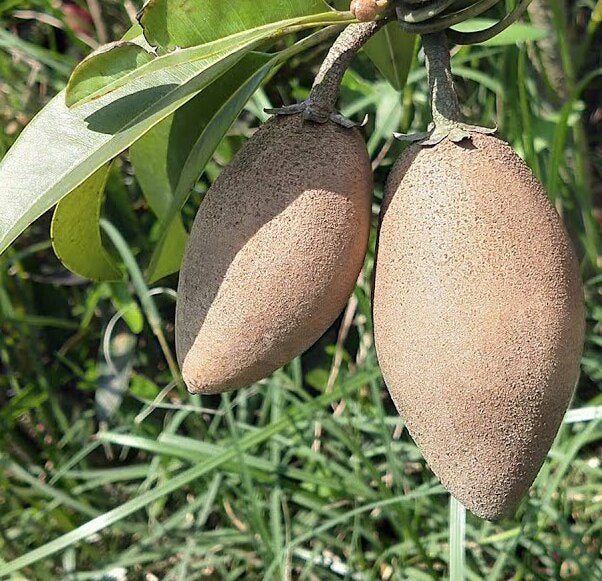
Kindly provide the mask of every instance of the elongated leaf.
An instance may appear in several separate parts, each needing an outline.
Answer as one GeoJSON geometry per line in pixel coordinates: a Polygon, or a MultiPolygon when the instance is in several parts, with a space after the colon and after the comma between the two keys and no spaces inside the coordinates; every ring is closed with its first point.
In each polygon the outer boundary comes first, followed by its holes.
{"type": "Polygon", "coordinates": [[[390,23],[377,33],[364,47],[364,51],[370,58],[381,73],[398,92],[404,88],[411,65],[417,36],[403,32],[396,23],[390,23]]]}
{"type": "Polygon", "coordinates": [[[299,17],[249,29],[221,39],[200,46],[196,46],[171,52],[153,60],[135,69],[123,69],[123,75],[113,74],[104,85],[96,67],[91,66],[93,59],[67,87],[67,99],[72,106],[76,105],[80,106],[86,103],[100,98],[126,85],[131,84],[140,79],[171,67],[180,66],[218,53],[234,45],[245,46],[262,41],[275,40],[287,34],[309,28],[349,22],[349,16],[345,13],[333,12],[299,17]],[[99,88],[91,93],[84,88],[80,89],[80,84],[95,85],[99,88]],[[86,95],[80,100],[73,99],[70,94],[80,92],[86,95]],[[92,78],[87,77],[88,72],[92,78]]]}
{"type": "Polygon", "coordinates": [[[166,50],[171,50],[203,44],[253,28],[272,23],[304,16],[328,12],[331,8],[322,0],[150,0],[145,5],[139,20],[144,30],[145,37],[151,45],[160,47],[166,50]]]}
{"type": "Polygon", "coordinates": [[[54,98],[28,126],[4,158],[0,167],[0,205],[3,210],[0,214],[0,252],[4,250],[27,226],[85,180],[104,164],[117,155],[162,119],[177,109],[243,56],[240,48],[222,59],[218,57],[199,62],[193,69],[197,74],[186,78],[181,70],[162,71],[161,75],[149,76],[144,83],[126,87],[75,111],[66,107],[63,92],[54,98]],[[39,143],[45,143],[44,155],[39,154],[39,143]]]}
{"type": "Polygon", "coordinates": [[[158,123],[182,106],[237,62],[258,43],[268,38],[275,38],[296,29],[321,25],[319,20],[304,21],[300,20],[286,26],[279,23],[201,47],[179,51],[174,55],[158,58],[137,70],[145,69],[145,73],[86,104],[70,110],[66,106],[64,92],[55,97],[28,126],[0,164],[0,253],[4,250],[28,225],[82,183],[98,169],[128,147],[158,123]],[[44,144],[44,155],[40,155],[40,143],[44,144]]]}
{"type": "Polygon", "coordinates": [[[70,106],[92,95],[102,88],[119,78],[154,59],[153,55],[137,44],[130,42],[121,41],[104,46],[93,53],[77,66],[70,79],[67,91],[66,104],[70,106]]]}
{"type": "Polygon", "coordinates": [[[56,255],[67,268],[80,276],[94,280],[121,280],[122,274],[103,245],[99,225],[99,221],[106,183],[110,172],[110,164],[105,164],[84,182],[63,199],[57,206],[52,220],[51,233],[52,244],[56,255]]]}
{"type": "Polygon", "coordinates": [[[50,69],[61,75],[68,75],[74,64],[72,57],[61,55],[57,52],[41,47],[37,44],[25,41],[15,34],[11,34],[8,30],[0,29],[0,48],[9,51],[16,51],[20,54],[25,55],[46,66],[50,69]]]}
{"type": "MultiPolygon", "coordinates": [[[[150,207],[158,218],[163,218],[166,214],[173,198],[174,187],[173,182],[172,167],[178,165],[178,158],[186,149],[186,139],[189,133],[195,134],[196,121],[192,113],[202,104],[203,91],[174,114],[157,125],[130,148],[130,160],[143,193],[150,207]],[[188,125],[181,136],[175,131],[176,119],[185,119],[188,125]]],[[[187,237],[181,216],[177,216],[170,225],[157,262],[156,271],[150,278],[151,282],[177,271],[182,260],[187,237]]]]}
{"type": "Polygon", "coordinates": [[[184,255],[186,244],[188,239],[188,235],[180,219],[172,221],[168,227],[164,235],[162,235],[155,247],[153,254],[153,261],[148,271],[147,276],[149,283],[153,283],[169,275],[179,271],[184,255]]]}
{"type": "MultiPolygon", "coordinates": [[[[112,74],[106,77],[106,82],[103,82],[102,69],[102,61],[97,68],[95,64],[96,59],[102,60],[104,56],[102,53],[92,56],[85,66],[78,67],[66,89],[66,101],[70,107],[76,106],[80,107],[93,101],[98,100],[126,86],[134,86],[137,82],[142,83],[153,75],[159,75],[162,71],[172,70],[190,63],[195,63],[200,60],[211,59],[230,50],[235,46],[239,48],[249,47],[272,35],[276,34],[275,26],[250,30],[209,44],[178,51],[150,60],[141,66],[117,68],[112,74]],[[75,97],[81,94],[81,98],[75,97]]],[[[154,79],[156,84],[159,79],[154,79]]]]}
{"type": "MultiPolygon", "coordinates": [[[[187,105],[177,112],[169,127],[170,131],[162,146],[165,174],[157,176],[160,181],[168,181],[171,193],[168,205],[157,213],[162,222],[161,234],[148,271],[148,277],[151,282],[179,270],[186,239],[179,248],[174,248],[175,243],[172,237],[172,230],[181,220],[179,213],[196,181],[211,157],[215,149],[248,100],[259,86],[277,60],[277,57],[252,52],[187,105]]],[[[153,136],[148,134],[131,148],[132,161],[144,162],[144,151],[149,149],[149,141],[153,136]]],[[[140,166],[134,162],[134,167],[137,172],[140,166]]]]}
{"type": "Polygon", "coordinates": [[[193,116],[196,111],[202,104],[202,97],[205,91],[202,92],[172,115],[160,122],[129,148],[130,161],[145,198],[153,212],[160,217],[164,215],[169,207],[173,195],[174,183],[178,181],[172,169],[177,170],[178,165],[181,169],[180,157],[187,157],[185,152],[191,148],[187,143],[188,131],[179,136],[180,140],[175,139],[175,133],[173,129],[179,118],[183,118],[190,123],[197,123],[193,116]],[[170,142],[172,134],[174,139],[170,142]]]}
{"type": "Polygon", "coordinates": [[[144,48],[149,51],[152,49],[144,37],[142,28],[139,23],[135,23],[124,35],[121,40],[125,42],[133,42],[144,48]]]}
{"type": "MultiPolygon", "coordinates": [[[[486,46],[499,46],[513,44],[523,42],[540,40],[546,36],[546,31],[531,24],[516,22],[495,37],[479,44],[486,46]]],[[[473,32],[486,29],[496,24],[496,20],[482,18],[476,18],[465,21],[454,26],[453,29],[463,32],[473,32]]]]}

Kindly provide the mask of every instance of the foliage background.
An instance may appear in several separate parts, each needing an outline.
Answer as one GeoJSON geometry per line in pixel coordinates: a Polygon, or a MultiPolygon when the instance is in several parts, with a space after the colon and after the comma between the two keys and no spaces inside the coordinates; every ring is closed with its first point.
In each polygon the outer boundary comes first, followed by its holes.
{"type": "MultiPolygon", "coordinates": [[[[51,547],[21,574],[28,579],[102,579],[238,579],[439,579],[448,574],[448,498],[412,443],[383,386],[372,345],[369,296],[374,240],[355,294],[336,324],[303,356],[255,387],[222,397],[192,397],[172,381],[167,354],[173,350],[174,276],[162,280],[152,293],[167,344],[158,342],[156,322],[139,299],[147,290],[129,279],[137,264],[146,264],[154,247],[156,222],[139,188],[127,155],[122,155],[109,178],[104,216],[128,243],[120,257],[130,275],[121,283],[90,283],[69,273],[56,259],[49,245],[49,215],[36,222],[0,259],[0,556],[6,562],[30,553],[96,517],[128,515],[93,536],[81,533],[57,550],[51,547]],[[152,498],[131,512],[127,501],[152,498]]],[[[453,56],[460,97],[467,117],[488,126],[494,123],[538,175],[563,216],[579,250],[588,303],[588,334],[580,381],[569,422],[565,424],[534,487],[514,518],[492,525],[469,515],[466,573],[468,579],[602,579],[602,353],[602,260],[598,206],[602,207],[601,68],[600,2],[535,2],[529,18],[547,32],[540,42],[462,48],[453,56]],[[582,79],[589,81],[580,96],[574,90],[582,79]]],[[[31,118],[66,82],[72,69],[93,46],[122,36],[140,5],[130,2],[1,1],[0,9],[0,157],[31,118]]],[[[424,70],[418,55],[401,96],[377,74],[365,54],[360,56],[344,80],[342,112],[357,119],[370,115],[365,131],[376,174],[375,222],[386,174],[403,148],[391,132],[423,130],[429,118],[424,70]]],[[[182,214],[188,228],[205,191],[265,116],[263,107],[304,99],[327,46],[321,46],[287,62],[255,96],[213,157],[182,214]]],[[[53,143],[40,143],[40,156],[53,143]]]]}

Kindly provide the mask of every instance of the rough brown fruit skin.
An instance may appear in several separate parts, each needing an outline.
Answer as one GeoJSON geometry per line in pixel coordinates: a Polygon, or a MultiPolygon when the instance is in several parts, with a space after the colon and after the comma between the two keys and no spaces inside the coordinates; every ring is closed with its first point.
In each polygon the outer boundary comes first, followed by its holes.
{"type": "Polygon", "coordinates": [[[357,129],[345,129],[330,121],[323,125],[303,121],[301,115],[275,117],[258,130],[211,188],[197,215],[188,244],[180,276],[176,317],[176,342],[178,358],[189,390],[194,393],[216,393],[245,386],[268,375],[311,346],[336,319],[352,292],[366,253],[371,217],[372,175],[370,162],[364,140],[357,129]]]}
{"type": "Polygon", "coordinates": [[[576,256],[562,222],[549,203],[542,188],[526,166],[507,144],[491,136],[473,135],[472,144],[457,145],[446,140],[433,148],[414,146],[397,162],[388,180],[381,220],[373,302],[375,343],[384,378],[398,410],[432,470],[455,497],[475,514],[493,521],[512,511],[533,481],[551,445],[571,397],[578,374],[584,334],[583,293],[576,256]]]}
{"type": "Polygon", "coordinates": [[[350,10],[357,20],[364,22],[375,20],[379,14],[383,12],[388,3],[386,0],[352,0],[350,7],[350,10]]]}

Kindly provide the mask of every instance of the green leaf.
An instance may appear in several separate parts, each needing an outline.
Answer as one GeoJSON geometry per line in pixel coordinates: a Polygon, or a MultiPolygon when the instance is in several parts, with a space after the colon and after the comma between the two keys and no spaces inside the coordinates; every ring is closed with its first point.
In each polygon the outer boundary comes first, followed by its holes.
{"type": "Polygon", "coordinates": [[[12,429],[22,416],[31,410],[41,407],[48,398],[48,393],[44,391],[40,391],[38,385],[28,385],[6,401],[1,409],[0,407],[0,418],[5,428],[12,429]]]}
{"type": "Polygon", "coordinates": [[[131,294],[126,283],[122,282],[110,283],[111,301],[116,310],[121,314],[124,320],[134,335],[142,332],[144,324],[144,318],[141,310],[138,304],[134,299],[131,294]]]}
{"type": "Polygon", "coordinates": [[[99,222],[104,196],[104,192],[110,169],[110,164],[105,164],[57,205],[54,214],[51,227],[51,238],[55,254],[68,269],[82,277],[94,280],[121,280],[122,274],[103,245],[99,226],[99,222]]]}
{"type": "Polygon", "coordinates": [[[154,399],[160,392],[158,386],[149,379],[139,375],[136,375],[131,378],[130,385],[130,394],[133,396],[145,399],[154,399]]]}
{"type": "Polygon", "coordinates": [[[125,33],[121,40],[125,42],[134,42],[142,46],[148,50],[152,48],[147,42],[143,35],[143,30],[139,23],[136,23],[125,33]]]}
{"type": "MultiPolygon", "coordinates": [[[[44,65],[59,75],[64,76],[69,74],[74,64],[74,59],[70,56],[60,54],[56,51],[44,48],[33,42],[27,42],[15,34],[12,33],[3,26],[0,30],[0,48],[10,54],[19,54],[39,63],[44,65]]],[[[4,8],[0,2],[0,14],[4,8]]]]}
{"type": "Polygon", "coordinates": [[[323,392],[328,383],[330,372],[329,370],[324,369],[316,367],[306,373],[305,380],[308,385],[321,392],[323,392]]]}
{"type": "MultiPolygon", "coordinates": [[[[173,199],[175,172],[182,165],[179,158],[186,148],[188,133],[195,134],[196,119],[188,113],[191,108],[196,109],[203,93],[201,93],[171,116],[159,123],[130,148],[130,160],[145,198],[153,212],[160,219],[165,216],[173,199]],[[180,118],[189,125],[177,123],[180,118]],[[180,132],[176,129],[181,125],[184,131],[180,132]]],[[[152,282],[179,270],[188,236],[179,214],[170,225],[158,259],[155,272],[149,277],[152,282]]]]}
{"type": "Polygon", "coordinates": [[[101,167],[128,147],[158,123],[182,106],[237,62],[260,41],[287,33],[300,27],[317,26],[315,21],[303,23],[290,24],[284,27],[279,23],[207,45],[157,58],[130,74],[145,70],[129,83],[114,88],[107,93],[75,109],[66,108],[64,93],[60,93],[31,122],[0,164],[0,208],[0,254],[31,223],[77,187],[101,167]],[[40,143],[44,144],[44,155],[40,155],[40,143]]]}
{"type": "Polygon", "coordinates": [[[66,102],[69,107],[90,96],[117,79],[151,61],[156,57],[135,43],[121,41],[106,45],[91,54],[76,67],[68,83],[66,97],[66,102]]]}
{"type": "Polygon", "coordinates": [[[365,44],[364,50],[379,71],[397,91],[401,91],[405,85],[412,62],[417,36],[403,32],[397,24],[393,22],[387,25],[365,44]]]}
{"type": "Polygon", "coordinates": [[[188,238],[188,234],[184,228],[181,220],[175,219],[169,226],[156,245],[151,264],[147,273],[147,280],[151,284],[180,270],[188,238]]]}
{"type": "MultiPolygon", "coordinates": [[[[67,99],[70,106],[81,105],[96,99],[140,78],[163,69],[204,58],[211,54],[223,50],[224,43],[230,45],[238,43],[242,46],[246,42],[271,41],[290,33],[308,28],[349,22],[350,18],[348,13],[331,11],[322,14],[302,16],[244,30],[228,37],[224,37],[203,45],[176,50],[168,54],[164,54],[162,58],[153,59],[138,67],[116,66],[111,75],[103,76],[103,72],[106,67],[101,61],[97,67],[94,63],[96,59],[103,60],[103,53],[92,56],[87,64],[72,79],[67,88],[67,99]]],[[[137,38],[131,42],[146,50],[150,48],[145,39],[137,38]]]]}
{"type": "Polygon", "coordinates": [[[178,48],[184,48],[206,43],[250,29],[280,21],[327,12],[332,9],[322,0],[244,0],[149,0],[144,7],[139,20],[143,28],[145,37],[150,44],[169,51],[178,48]]]}
{"type": "MultiPolygon", "coordinates": [[[[546,31],[531,24],[517,22],[511,25],[502,32],[493,38],[479,44],[486,46],[496,46],[509,45],[522,42],[534,42],[546,37],[546,31]]],[[[454,26],[453,29],[462,32],[474,32],[486,29],[496,24],[498,20],[477,18],[465,21],[454,26]]]]}
{"type": "Polygon", "coordinates": [[[452,60],[452,74],[457,76],[477,82],[490,90],[494,93],[499,94],[503,93],[503,85],[497,78],[483,73],[477,69],[455,65],[452,60]]]}
{"type": "MultiPolygon", "coordinates": [[[[161,149],[163,162],[158,161],[156,167],[158,172],[157,179],[163,183],[168,183],[171,192],[167,206],[162,206],[160,212],[156,212],[162,223],[161,233],[148,270],[148,279],[153,282],[180,269],[186,238],[180,247],[173,248],[177,242],[172,239],[172,231],[181,220],[180,212],[197,180],[212,156],[215,149],[252,95],[277,61],[278,57],[252,52],[184,107],[177,112],[169,124],[169,135],[164,131],[161,149]]],[[[149,150],[147,139],[152,139],[154,135],[148,134],[130,149],[134,166],[138,176],[139,165],[135,161],[144,162],[144,152],[149,150]]]]}
{"type": "Polygon", "coordinates": [[[95,58],[102,58],[102,54],[97,55],[90,60],[90,65],[82,70],[67,88],[67,100],[73,105],[82,106],[112,93],[126,86],[137,87],[139,83],[145,88],[155,86],[160,83],[156,76],[164,72],[177,69],[189,64],[196,64],[200,61],[212,60],[222,58],[227,54],[239,50],[247,49],[243,54],[267,38],[277,35],[277,27],[272,26],[251,30],[198,47],[192,47],[184,50],[180,50],[151,60],[145,64],[136,68],[124,69],[122,74],[116,73],[107,79],[107,83],[101,84],[96,67],[92,66],[95,58]],[[68,95],[73,93],[80,93],[84,95],[81,99],[75,100],[68,95]],[[154,78],[155,84],[148,85],[148,77],[154,78]],[[91,85],[96,85],[95,90],[91,92],[87,89],[91,85]],[[80,88],[81,84],[88,85],[80,88]]]}

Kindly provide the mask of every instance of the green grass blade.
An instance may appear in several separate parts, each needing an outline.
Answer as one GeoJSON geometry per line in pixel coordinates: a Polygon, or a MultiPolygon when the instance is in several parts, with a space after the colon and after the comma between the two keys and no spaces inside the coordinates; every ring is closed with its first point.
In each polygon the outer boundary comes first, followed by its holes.
{"type": "MultiPolygon", "coordinates": [[[[299,406],[289,411],[282,419],[244,437],[238,444],[238,449],[231,447],[220,457],[215,457],[205,463],[190,468],[166,483],[133,499],[66,534],[0,567],[0,575],[8,575],[77,543],[123,519],[166,495],[179,489],[230,461],[236,460],[238,454],[268,440],[286,428],[297,419],[308,416],[341,397],[341,389],[335,389],[310,403],[299,406]]],[[[357,389],[381,374],[378,370],[358,374],[350,380],[346,390],[357,389]]]]}

